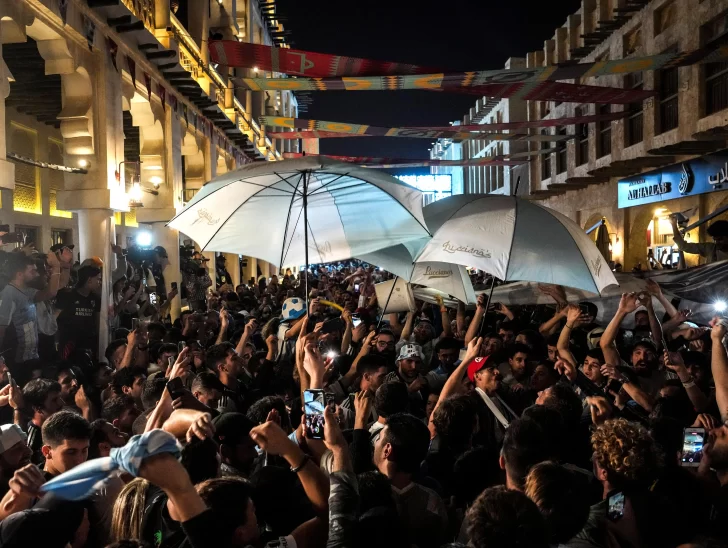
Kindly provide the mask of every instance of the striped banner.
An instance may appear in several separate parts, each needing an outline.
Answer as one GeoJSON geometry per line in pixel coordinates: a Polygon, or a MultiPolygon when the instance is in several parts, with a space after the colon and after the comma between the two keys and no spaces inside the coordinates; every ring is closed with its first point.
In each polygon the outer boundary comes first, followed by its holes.
{"type": "Polygon", "coordinates": [[[440,167],[479,166],[516,166],[525,164],[528,160],[509,160],[502,157],[486,157],[477,159],[465,160],[419,160],[396,158],[389,158],[358,156],[316,155],[297,153],[284,153],[283,157],[287,159],[300,158],[306,156],[317,156],[370,168],[427,167],[440,167]]]}
{"type": "Polygon", "coordinates": [[[474,132],[477,137],[489,130],[511,130],[572,125],[617,120],[628,116],[627,111],[608,114],[532,121],[473,125],[390,128],[351,123],[301,119],[297,118],[273,116],[259,116],[259,122],[261,126],[304,130],[330,134],[342,134],[348,136],[398,136],[402,137],[423,136],[429,138],[439,132],[465,134],[474,132]]]}
{"type": "Polygon", "coordinates": [[[255,91],[270,90],[315,91],[372,91],[395,90],[433,90],[472,94],[497,98],[514,98],[526,100],[556,101],[562,102],[624,104],[643,101],[655,95],[654,91],[627,89],[580,85],[551,81],[531,81],[515,83],[489,83],[488,78],[480,73],[473,72],[457,74],[432,74],[424,75],[316,78],[238,78],[233,80],[235,85],[243,89],[255,91]]]}
{"type": "Polygon", "coordinates": [[[211,41],[209,48],[212,62],[232,67],[238,67],[301,76],[326,77],[357,75],[394,75],[431,73],[438,72],[438,69],[402,63],[384,62],[358,58],[332,55],[299,50],[278,48],[257,44],[225,40],[220,41],[211,41]]]}
{"type": "MultiPolygon", "coordinates": [[[[575,135],[551,135],[504,133],[483,133],[448,131],[410,130],[403,130],[396,134],[385,136],[394,137],[399,137],[429,139],[449,138],[457,141],[472,140],[503,141],[560,142],[573,139],[575,135]]],[[[273,139],[289,140],[300,139],[317,139],[351,137],[370,137],[374,135],[315,131],[291,131],[289,132],[266,132],[266,136],[273,139]]]]}
{"type": "MultiPolygon", "coordinates": [[[[442,70],[414,65],[324,54],[300,50],[284,49],[235,41],[211,41],[210,46],[211,62],[225,65],[305,77],[326,78],[348,76],[383,76],[426,75],[443,78],[442,70]]],[[[664,53],[655,55],[584,63],[566,63],[541,67],[506,69],[448,74],[446,78],[461,79],[473,78],[478,82],[472,85],[491,83],[512,84],[517,83],[566,80],[620,74],[723,61],[728,59],[728,46],[708,46],[685,53],[664,53]]]]}

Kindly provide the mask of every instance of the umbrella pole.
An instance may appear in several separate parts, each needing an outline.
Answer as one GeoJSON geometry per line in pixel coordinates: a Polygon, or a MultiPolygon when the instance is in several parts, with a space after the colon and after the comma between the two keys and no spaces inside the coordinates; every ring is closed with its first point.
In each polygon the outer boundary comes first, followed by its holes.
{"type": "Polygon", "coordinates": [[[383,308],[382,309],[382,314],[381,314],[378,322],[376,328],[377,333],[379,329],[383,320],[384,315],[391,298],[398,279],[400,277],[396,276],[395,276],[393,284],[391,289],[390,290],[388,297],[383,308]]]}
{"type": "Polygon", "coordinates": [[[305,296],[306,314],[309,314],[309,299],[308,276],[309,259],[308,236],[307,205],[308,172],[303,172],[303,207],[304,229],[305,262],[305,268],[304,272],[305,280],[305,296]]]}
{"type": "Polygon", "coordinates": [[[492,298],[493,293],[495,284],[495,276],[491,276],[491,285],[488,296],[485,308],[485,312],[484,312],[479,331],[481,337],[483,334],[483,330],[485,323],[485,321],[492,298]]]}

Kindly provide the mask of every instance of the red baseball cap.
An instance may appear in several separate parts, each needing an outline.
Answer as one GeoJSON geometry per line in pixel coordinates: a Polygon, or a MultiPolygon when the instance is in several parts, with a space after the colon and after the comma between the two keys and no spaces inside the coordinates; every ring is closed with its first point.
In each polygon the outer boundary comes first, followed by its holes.
{"type": "Polygon", "coordinates": [[[477,372],[478,372],[484,368],[489,367],[488,362],[489,356],[484,357],[476,357],[468,364],[467,369],[467,375],[471,382],[474,382],[474,378],[477,372]]]}

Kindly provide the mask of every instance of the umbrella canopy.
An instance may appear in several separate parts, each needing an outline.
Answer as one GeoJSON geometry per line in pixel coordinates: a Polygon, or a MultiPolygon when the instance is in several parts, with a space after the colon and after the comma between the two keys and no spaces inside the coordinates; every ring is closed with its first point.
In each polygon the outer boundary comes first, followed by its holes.
{"type": "Polygon", "coordinates": [[[416,263],[443,263],[479,268],[503,280],[522,280],[556,284],[598,293],[617,282],[606,261],[587,234],[575,223],[560,213],[532,202],[509,196],[487,195],[458,195],[438,201],[425,208],[426,221],[433,237],[407,243],[405,247],[411,251],[416,263]]]}
{"type": "Polygon", "coordinates": [[[248,255],[279,265],[321,263],[346,259],[400,243],[413,241],[428,235],[422,212],[422,195],[419,191],[386,174],[319,157],[252,164],[209,181],[168,225],[195,240],[202,249],[248,255]]]}

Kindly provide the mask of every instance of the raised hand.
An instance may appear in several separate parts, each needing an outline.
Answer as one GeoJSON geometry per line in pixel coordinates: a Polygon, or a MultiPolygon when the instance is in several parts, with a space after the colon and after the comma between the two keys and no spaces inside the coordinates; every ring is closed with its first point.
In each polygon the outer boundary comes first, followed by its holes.
{"type": "Polygon", "coordinates": [[[629,293],[623,293],[620,300],[619,307],[619,311],[628,314],[634,312],[642,304],[639,298],[636,293],[633,292],[629,293]]]}

